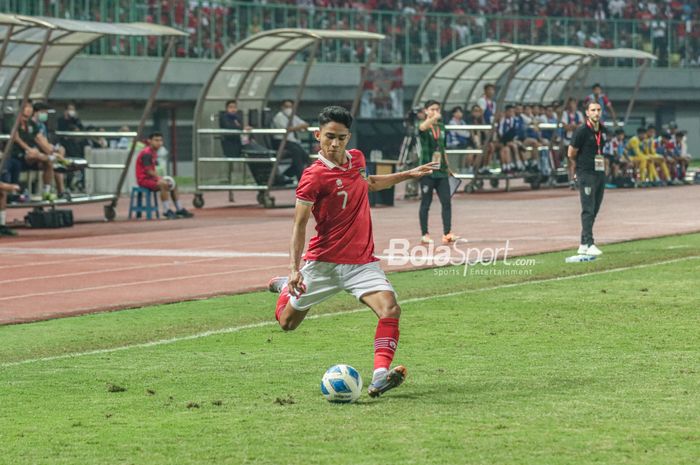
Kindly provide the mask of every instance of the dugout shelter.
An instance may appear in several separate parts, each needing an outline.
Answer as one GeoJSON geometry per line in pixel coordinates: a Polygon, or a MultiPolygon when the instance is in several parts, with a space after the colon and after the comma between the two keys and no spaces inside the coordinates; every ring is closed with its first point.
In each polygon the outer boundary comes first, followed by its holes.
{"type": "MultiPolygon", "coordinates": [[[[296,90],[292,111],[296,114],[305,89],[308,77],[323,43],[327,41],[364,42],[365,56],[365,70],[370,66],[377,43],[385,38],[380,34],[356,31],[299,29],[275,29],[256,34],[235,46],[222,57],[216,65],[202,90],[195,109],[193,132],[193,151],[196,191],[194,206],[200,208],[204,206],[203,192],[211,191],[254,191],[258,191],[257,202],[266,207],[273,207],[276,201],[269,192],[286,187],[275,185],[275,180],[287,140],[286,135],[291,127],[292,117],[286,130],[269,128],[265,117],[269,96],[275,82],[287,65],[298,57],[303,59],[303,68],[296,90]],[[252,152],[244,148],[241,156],[225,156],[220,145],[221,137],[244,134],[255,135],[268,150],[252,152]],[[223,129],[219,128],[219,117],[227,100],[236,100],[246,125],[254,126],[251,130],[223,129]],[[272,150],[268,140],[275,134],[285,135],[277,150],[272,150]]],[[[361,67],[357,66],[359,76],[357,89],[351,111],[355,115],[359,105],[364,77],[361,67]]]]}
{"type": "MultiPolygon", "coordinates": [[[[597,49],[563,46],[536,46],[486,42],[465,47],[454,52],[435,65],[420,85],[413,102],[415,107],[430,99],[440,102],[443,109],[475,103],[483,93],[483,86],[488,83],[496,84],[496,107],[499,112],[509,103],[547,104],[559,100],[575,91],[579,93],[591,68],[602,59],[627,61],[635,65],[630,74],[637,73],[636,85],[625,112],[622,124],[629,119],[643,76],[650,62],[656,60],[656,56],[643,51],[631,49],[597,49]]],[[[484,180],[490,181],[492,187],[498,187],[499,180],[504,180],[508,191],[510,179],[514,176],[501,175],[497,169],[494,175],[463,174],[458,176],[467,180],[465,191],[470,192],[483,187],[484,180]]],[[[447,125],[446,130],[471,129],[489,129],[493,141],[497,121],[491,126],[486,127],[465,125],[453,126],[447,125]]],[[[481,153],[481,149],[448,150],[453,157],[481,153]]],[[[540,180],[538,175],[527,177],[523,175],[533,188],[539,188],[540,180]]]]}
{"type": "MultiPolygon", "coordinates": [[[[70,200],[40,201],[8,205],[9,207],[38,208],[79,203],[106,202],[104,213],[106,219],[111,220],[115,218],[119,195],[136,148],[136,142],[142,135],[146,121],[150,114],[166,68],[177,38],[187,35],[174,28],[148,23],[105,23],[54,18],[13,15],[1,15],[0,20],[0,59],[0,97],[2,106],[21,109],[27,101],[44,101],[48,99],[52,88],[61,72],[78,53],[95,41],[107,36],[146,37],[158,37],[167,39],[167,46],[150,94],[145,106],[136,132],[97,133],[101,137],[133,137],[128,155],[123,164],[92,165],[88,169],[118,170],[119,174],[118,188],[114,191],[74,197],[70,200]]],[[[7,140],[2,160],[3,167],[10,155],[14,136],[17,131],[19,120],[16,116],[11,132],[3,137],[7,140]]],[[[80,137],[92,137],[98,135],[88,132],[73,132],[63,136],[80,137]]]]}

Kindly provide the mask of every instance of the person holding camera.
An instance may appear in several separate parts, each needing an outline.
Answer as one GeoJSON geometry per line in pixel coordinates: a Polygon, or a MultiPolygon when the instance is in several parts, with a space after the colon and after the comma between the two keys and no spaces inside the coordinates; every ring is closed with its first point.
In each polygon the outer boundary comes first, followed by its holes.
{"type": "Polygon", "coordinates": [[[424,104],[426,119],[421,122],[419,126],[421,149],[421,165],[433,162],[439,164],[439,168],[434,170],[431,175],[425,176],[420,179],[421,193],[421,203],[419,211],[419,218],[422,236],[421,243],[431,245],[434,241],[430,238],[428,230],[428,215],[433,196],[433,189],[437,192],[442,208],[443,235],[442,244],[449,244],[459,239],[451,231],[451,196],[449,180],[450,170],[445,152],[446,142],[445,126],[441,121],[441,107],[438,101],[429,100],[424,104]]]}

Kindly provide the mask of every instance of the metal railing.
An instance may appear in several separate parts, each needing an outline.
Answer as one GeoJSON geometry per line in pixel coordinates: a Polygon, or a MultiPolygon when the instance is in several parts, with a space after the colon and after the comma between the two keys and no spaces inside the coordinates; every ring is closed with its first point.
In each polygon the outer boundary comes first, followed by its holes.
{"type": "MultiPolygon", "coordinates": [[[[656,67],[700,66],[700,38],[693,33],[700,28],[700,21],[692,19],[646,20],[575,18],[443,13],[428,13],[422,14],[391,11],[369,11],[358,9],[308,8],[285,4],[261,4],[223,0],[202,0],[175,2],[150,2],[146,0],[0,0],[0,11],[4,12],[109,22],[144,21],[159,23],[190,31],[190,35],[177,41],[175,56],[180,57],[217,59],[234,44],[257,32],[277,28],[296,28],[341,29],[369,31],[385,34],[388,38],[378,45],[377,62],[385,64],[422,64],[435,63],[457,49],[482,41],[501,41],[521,44],[585,46],[593,48],[627,47],[652,52],[659,57],[656,67]]],[[[167,46],[162,39],[112,37],[99,40],[85,51],[90,54],[128,56],[161,56],[167,46]]],[[[323,62],[362,63],[369,46],[341,41],[321,45],[317,58],[323,62]]],[[[607,66],[636,66],[632,60],[611,59],[602,63],[607,66]]]]}

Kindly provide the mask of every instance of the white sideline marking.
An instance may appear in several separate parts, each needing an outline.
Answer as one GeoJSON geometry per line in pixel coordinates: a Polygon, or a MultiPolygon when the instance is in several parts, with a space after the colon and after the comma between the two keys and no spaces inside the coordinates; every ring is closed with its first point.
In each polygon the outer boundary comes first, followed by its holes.
{"type": "MultiPolygon", "coordinates": [[[[64,354],[54,356],[30,359],[0,364],[0,368],[7,368],[26,364],[59,360],[86,356],[112,353],[131,349],[146,348],[171,344],[183,341],[194,340],[211,336],[239,332],[244,330],[276,325],[275,320],[262,322],[207,331],[190,335],[110,348],[64,354]]],[[[453,296],[503,289],[550,282],[563,281],[596,275],[640,269],[661,265],[676,263],[700,258],[700,256],[689,256],[676,259],[592,272],[575,275],[514,283],[476,289],[472,289],[403,300],[400,304],[405,304],[453,296]]],[[[342,312],[314,315],[308,316],[306,320],[358,313],[367,309],[362,307],[342,312]]]]}

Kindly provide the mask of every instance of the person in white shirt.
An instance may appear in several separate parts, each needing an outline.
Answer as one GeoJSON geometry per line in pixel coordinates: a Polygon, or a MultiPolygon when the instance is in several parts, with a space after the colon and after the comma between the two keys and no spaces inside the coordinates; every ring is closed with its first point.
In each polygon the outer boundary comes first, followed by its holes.
{"type": "MultiPolygon", "coordinates": [[[[291,165],[282,175],[295,178],[300,181],[304,168],[308,165],[309,156],[307,152],[301,145],[301,141],[297,136],[296,132],[306,130],[310,125],[298,116],[293,114],[294,102],[288,99],[282,101],[280,110],[274,117],[272,121],[272,128],[279,129],[288,129],[286,136],[287,141],[284,148],[281,159],[290,159],[291,165]]],[[[273,138],[274,148],[276,151],[284,139],[285,134],[275,134],[273,138]]]]}

